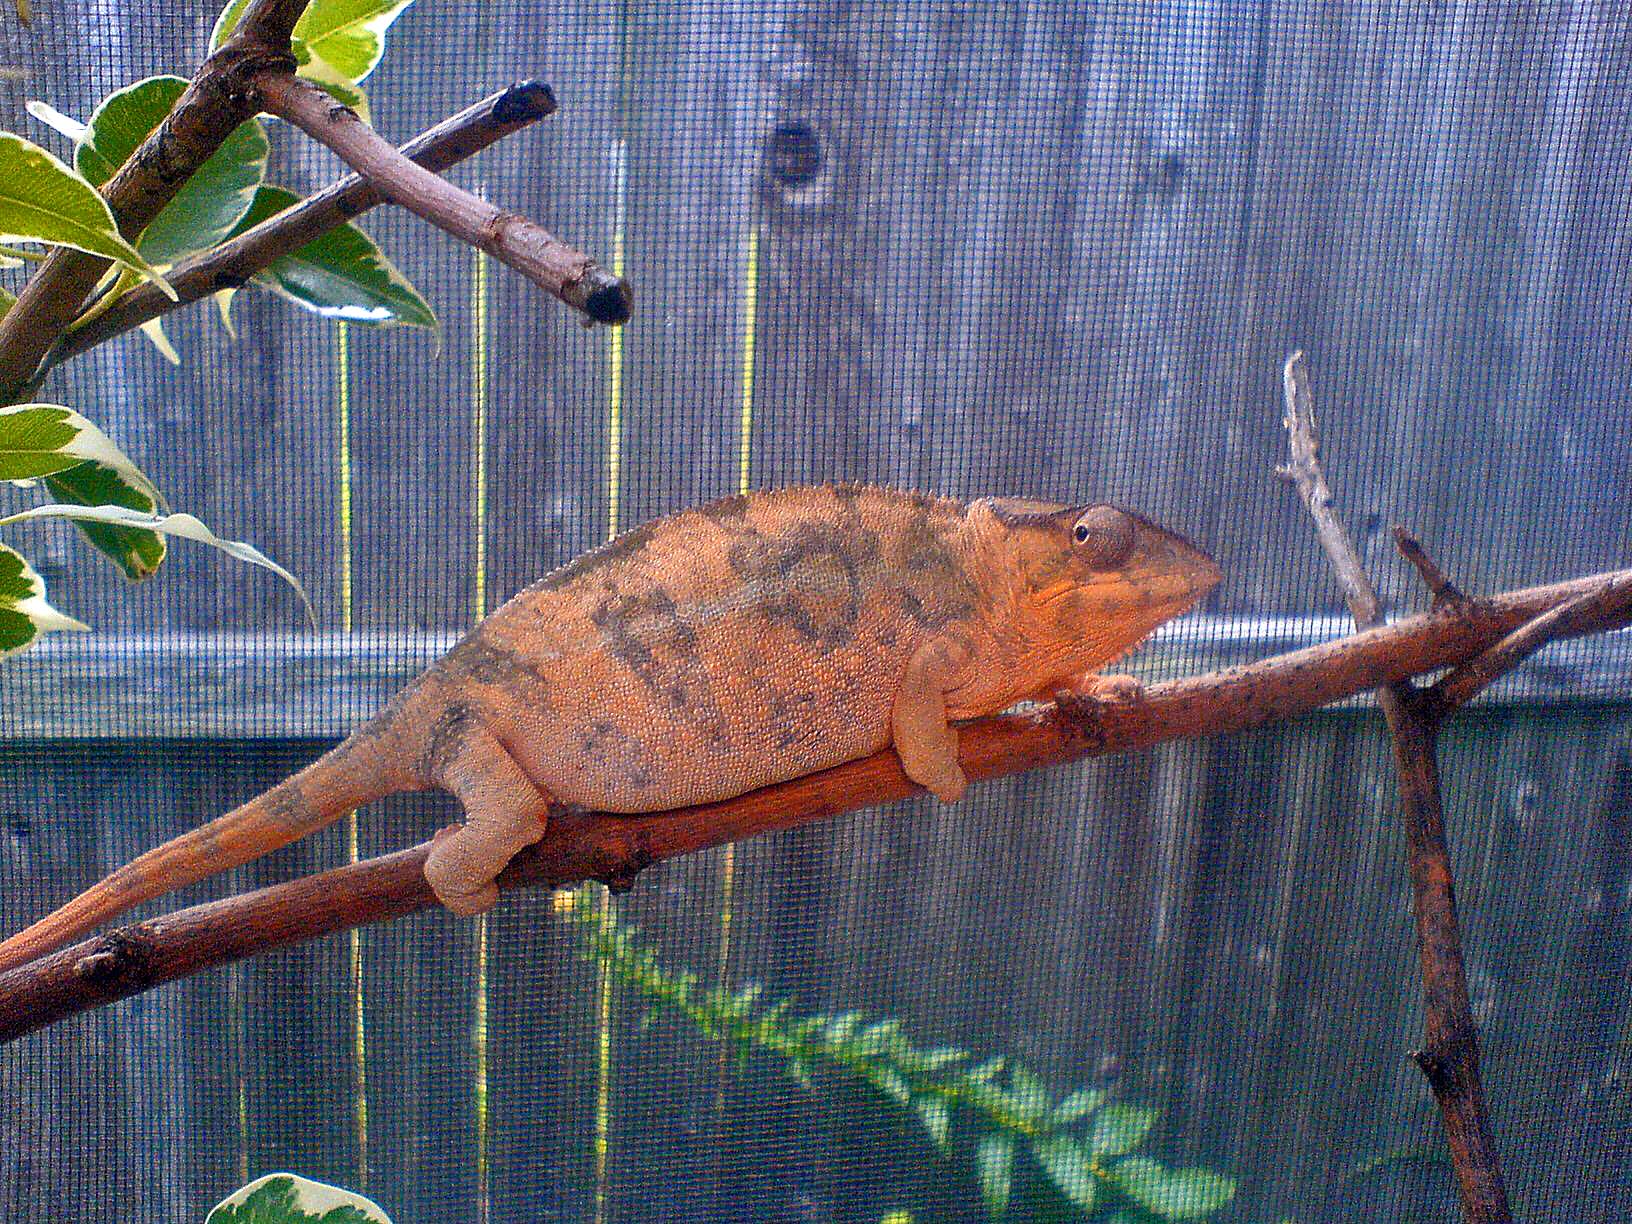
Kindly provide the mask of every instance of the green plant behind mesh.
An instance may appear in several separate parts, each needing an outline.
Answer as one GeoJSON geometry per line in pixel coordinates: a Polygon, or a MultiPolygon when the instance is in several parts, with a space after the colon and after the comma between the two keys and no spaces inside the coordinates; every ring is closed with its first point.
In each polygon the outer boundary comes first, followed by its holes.
{"type": "Polygon", "coordinates": [[[728,1046],[740,1066],[751,1054],[768,1056],[801,1085],[814,1089],[813,1073],[821,1070],[864,1086],[919,1125],[944,1159],[967,1163],[991,1219],[1008,1215],[1017,1171],[1029,1161],[1070,1209],[1069,1218],[1132,1224],[1139,1221],[1203,1220],[1227,1205],[1237,1191],[1234,1179],[1205,1168],[1174,1168],[1137,1153],[1160,1115],[1152,1108],[1110,1100],[1098,1089],[1079,1089],[1060,1095],[1015,1060],[1001,1056],[979,1061],[965,1048],[915,1046],[896,1019],[868,1019],[862,1012],[795,1016],[791,999],[766,1002],[757,984],[738,991],[703,986],[695,973],[665,969],[649,946],[609,911],[599,911],[589,888],[560,895],[560,907],[581,937],[585,958],[607,965],[614,977],[637,992],[649,1006],[648,1021],[661,1013],[682,1017],[708,1038],[728,1046]]]}

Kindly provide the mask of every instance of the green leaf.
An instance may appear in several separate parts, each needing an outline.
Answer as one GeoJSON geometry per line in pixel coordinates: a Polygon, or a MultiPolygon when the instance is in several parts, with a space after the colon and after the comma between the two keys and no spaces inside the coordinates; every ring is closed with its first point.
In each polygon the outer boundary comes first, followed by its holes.
{"type": "Polygon", "coordinates": [[[193,515],[182,513],[161,516],[143,513],[117,506],[79,506],[51,503],[0,518],[0,525],[54,518],[101,523],[160,532],[194,540],[214,547],[241,561],[270,570],[288,583],[302,601],[309,619],[315,626],[316,618],[303,587],[289,572],[246,543],[221,539],[193,515]]]}
{"type": "Polygon", "coordinates": [[[372,124],[371,107],[363,90],[327,61],[315,55],[303,41],[294,39],[291,46],[297,61],[296,74],[320,86],[341,104],[351,109],[363,122],[372,124]]]}
{"type": "Polygon", "coordinates": [[[0,132],[0,242],[32,241],[74,248],[115,261],[144,274],[174,299],[175,292],[145,258],[121,237],[106,203],[91,185],[49,152],[14,134],[0,132]]]}
{"type": "Polygon", "coordinates": [[[0,658],[31,645],[43,633],[57,631],[88,631],[88,626],[60,613],[46,601],[44,582],[20,554],[8,547],[0,544],[0,658]]]}
{"type": "Polygon", "coordinates": [[[392,1224],[380,1205],[359,1194],[286,1173],[273,1173],[251,1182],[216,1206],[207,1216],[205,1224],[392,1224]]]}
{"type": "MultiPolygon", "coordinates": [[[[308,310],[326,317],[372,324],[400,324],[433,328],[438,324],[433,310],[360,228],[346,222],[258,272],[250,283],[260,285],[308,310]]],[[[251,208],[234,233],[240,233],[299,202],[298,196],[279,187],[262,185],[251,208]]]]}
{"type": "Polygon", "coordinates": [[[16,299],[14,294],[0,286],[0,318],[4,317],[15,303],[16,299]]]}
{"type": "Polygon", "coordinates": [[[1141,1157],[1129,1157],[1109,1167],[1108,1174],[1118,1188],[1136,1203],[1164,1219],[1171,1220],[1202,1219],[1227,1205],[1236,1194],[1236,1182],[1227,1176],[1205,1169],[1170,1169],[1153,1160],[1141,1157]]]}
{"type": "Polygon", "coordinates": [[[1132,1151],[1146,1138],[1157,1117],[1157,1111],[1148,1108],[1125,1104],[1112,1104],[1096,1113],[1090,1139],[1090,1149],[1094,1160],[1120,1156],[1132,1151]]]}
{"type": "Polygon", "coordinates": [[[1089,1161],[1075,1141],[1060,1135],[1035,1141],[1032,1147],[1033,1155],[1049,1179],[1072,1204],[1084,1211],[1092,1211],[1095,1206],[1097,1186],[1089,1161]]]}
{"type": "Polygon", "coordinates": [[[1039,1122],[1049,1115],[1051,1108],[1051,1098],[1046,1086],[1038,1077],[1022,1066],[1014,1064],[1010,1071],[1010,1083],[1015,1111],[1028,1122],[1039,1122]]]}
{"type": "Polygon", "coordinates": [[[983,1200],[990,1216],[1000,1218],[1007,1209],[1011,1192],[1014,1151],[1014,1140],[1008,1134],[992,1134],[981,1139],[975,1151],[975,1168],[983,1200]]]}
{"type": "MultiPolygon", "coordinates": [[[[85,506],[114,505],[152,515],[158,508],[150,497],[126,481],[115,470],[92,460],[45,478],[45,485],[59,502],[85,506]]],[[[153,575],[166,556],[167,547],[163,537],[155,532],[84,521],[75,524],[91,545],[113,560],[130,580],[141,581],[153,575]]]]}
{"type": "MultiPolygon", "coordinates": [[[[145,229],[135,246],[152,264],[167,265],[222,242],[249,209],[265,174],[270,145],[261,124],[253,118],[238,126],[180,189],[145,229]]],[[[106,182],[172,110],[189,83],[177,76],[154,76],[114,92],[97,107],[76,150],[76,167],[94,187],[106,182]]]]}
{"type": "Polygon", "coordinates": [[[1061,1101],[1054,1109],[1052,1119],[1056,1125],[1064,1125],[1077,1121],[1091,1113],[1103,1103],[1106,1094],[1101,1091],[1089,1089],[1080,1089],[1073,1092],[1061,1101]]]}
{"type": "Polygon", "coordinates": [[[938,1096],[922,1096],[913,1101],[914,1108],[930,1137],[937,1147],[944,1150],[948,1147],[950,1120],[950,1107],[945,1098],[938,1096]]]}
{"type": "Polygon", "coordinates": [[[250,0],[231,0],[218,15],[210,36],[209,49],[212,53],[221,46],[236,28],[250,0]]]}
{"type": "Polygon", "coordinates": [[[294,34],[304,42],[314,56],[325,61],[352,83],[362,83],[371,73],[383,57],[385,33],[413,0],[312,0],[294,28],[294,34]]]}
{"type": "Polygon", "coordinates": [[[57,404],[29,403],[0,409],[0,481],[27,481],[66,470],[90,459],[106,465],[130,486],[141,491],[155,507],[162,506],[162,498],[155,486],[101,430],[75,411],[57,404]]]}
{"type": "MultiPolygon", "coordinates": [[[[383,57],[386,31],[413,0],[312,0],[295,26],[291,43],[297,62],[297,74],[320,85],[368,120],[367,98],[355,87],[373,71],[383,57]]],[[[211,50],[218,48],[238,25],[249,0],[232,0],[219,16],[211,35],[211,50]]]]}
{"type": "Polygon", "coordinates": [[[146,321],[139,325],[142,335],[150,341],[164,358],[173,366],[181,366],[181,358],[165,332],[160,318],[154,318],[146,321]]]}

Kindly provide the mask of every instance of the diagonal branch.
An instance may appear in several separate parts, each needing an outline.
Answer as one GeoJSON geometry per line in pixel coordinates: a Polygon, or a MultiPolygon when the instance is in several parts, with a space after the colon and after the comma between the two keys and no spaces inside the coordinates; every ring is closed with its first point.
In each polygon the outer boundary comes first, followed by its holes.
{"type": "Polygon", "coordinates": [[[255,82],[263,109],[297,126],[335,153],[386,199],[401,206],[503,262],[597,323],[621,324],[629,318],[632,296],[628,283],[530,220],[497,208],[418,165],[390,145],[356,115],[317,86],[283,71],[268,71],[255,82]]]}
{"type": "MultiPolygon", "coordinates": [[[[1425,1045],[1413,1057],[1425,1075],[1441,1111],[1466,1221],[1496,1224],[1512,1220],[1480,1080],[1477,1032],[1471,1013],[1443,815],[1436,755],[1437,724],[1408,677],[1398,677],[1380,687],[1377,694],[1392,738],[1405,824],[1425,1005],[1425,1045]]],[[[1289,358],[1284,369],[1286,416],[1291,462],[1278,470],[1296,485],[1314,519],[1317,535],[1330,560],[1356,622],[1364,629],[1381,622],[1379,602],[1349,537],[1331,509],[1332,497],[1318,455],[1318,439],[1305,359],[1299,351],[1289,358]]],[[[1415,563],[1438,595],[1451,588],[1418,546],[1415,563]]]]}
{"type": "MultiPolygon", "coordinates": [[[[1541,613],[1599,589],[1608,578],[1632,584],[1630,570],[1511,593],[1406,620],[1245,666],[1152,686],[1141,701],[1090,704],[1080,714],[1049,707],[1036,713],[979,720],[960,727],[960,762],[972,781],[1151,745],[1171,739],[1229,733],[1292,717],[1360,692],[1469,659],[1541,613]]],[[[10,1041],[65,1017],[209,968],[343,929],[393,918],[436,903],[421,874],[429,845],[131,925],[0,975],[0,1042],[10,1041]]],[[[888,752],[715,804],[635,817],[582,813],[553,814],[544,841],[520,854],[500,880],[501,887],[558,886],[592,878],[624,885],[652,863],[908,796],[919,789],[905,777],[893,752],[888,752]]],[[[1582,623],[1569,631],[1591,633],[1600,626],[1582,623]]]]}
{"type": "MultiPolygon", "coordinates": [[[[251,83],[270,69],[294,70],[289,37],[308,0],[252,0],[233,36],[206,60],[174,108],[102,189],[121,233],[133,241],[237,126],[260,110],[251,83]]],[[[104,258],[61,246],[50,253],[0,323],[0,402],[13,403],[31,384],[40,362],[63,334],[110,263],[104,258]]]]}
{"type": "MultiPolygon", "coordinates": [[[[176,264],[166,276],[179,298],[173,302],[155,286],[145,285],[126,294],[90,323],[69,334],[47,358],[48,368],[173,310],[224,289],[239,287],[278,259],[296,251],[329,230],[380,204],[384,198],[358,174],[351,174],[231,240],[176,264]]],[[[536,80],[515,84],[446,119],[402,146],[401,153],[432,172],[440,173],[556,110],[556,99],[548,86],[536,80]]]]}

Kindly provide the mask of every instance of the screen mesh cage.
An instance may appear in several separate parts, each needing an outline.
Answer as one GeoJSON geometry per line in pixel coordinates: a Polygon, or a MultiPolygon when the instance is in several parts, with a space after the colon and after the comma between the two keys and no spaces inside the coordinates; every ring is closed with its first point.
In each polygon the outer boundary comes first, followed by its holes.
{"type": "MultiPolygon", "coordinates": [[[[591,329],[526,280],[396,208],[359,222],[437,313],[435,330],[319,318],[251,284],[232,301],[233,336],[208,302],[164,318],[179,365],[134,331],[53,369],[37,397],[88,415],[184,510],[279,561],[305,584],[318,624],[277,578],[180,541],[155,579],[133,586],[63,525],[0,528],[46,581],[53,605],[93,626],[0,661],[0,930],[16,930],[144,849],[224,811],[314,758],[515,591],[623,528],[742,489],[847,479],[943,493],[1115,501],[1192,538],[1220,561],[1224,583],[1124,664],[1147,682],[1245,661],[1351,631],[1303,506],[1282,479],[1281,363],[1306,352],[1337,506],[1384,597],[1403,615],[1427,605],[1388,528],[1404,523],[1467,592],[1493,592],[1626,566],[1632,523],[1632,15],[1615,3],[805,3],[417,2],[396,20],[367,89],[375,128],[397,143],[512,81],[548,81],[561,110],[446,173],[449,180],[564,237],[634,286],[627,326],[591,329]]],[[[0,1049],[0,1220],[194,1220],[247,1179],[281,1169],[369,1194],[397,1221],[933,1221],[1003,1219],[1132,1219],[1139,1177],[1169,1177],[1221,1221],[1453,1220],[1457,1197],[1436,1106],[1408,1052],[1421,1043],[1422,1006],[1393,762],[1375,703],[1364,698],[1244,734],[1191,740],[985,783],[955,807],[915,798],[654,866],[627,894],[517,892],[480,923],[437,910],[243,961],[72,1019],[0,1049]]],[[[1518,1216],[1567,1223],[1632,1219],[1632,1107],[1626,1065],[1632,806],[1632,647],[1616,632],[1549,648],[1444,728],[1439,749],[1471,993],[1497,1146],[1518,1216]]],[[[33,98],[81,120],[113,89],[201,62],[217,12],[212,3],[35,0],[31,26],[1,13],[0,125],[66,156],[67,142],[24,112],[33,98]]],[[[222,896],[420,842],[458,813],[447,797],[400,798],[175,900],[222,896]]],[[[269,180],[309,195],[343,168],[303,135],[273,121],[269,180]]]]}

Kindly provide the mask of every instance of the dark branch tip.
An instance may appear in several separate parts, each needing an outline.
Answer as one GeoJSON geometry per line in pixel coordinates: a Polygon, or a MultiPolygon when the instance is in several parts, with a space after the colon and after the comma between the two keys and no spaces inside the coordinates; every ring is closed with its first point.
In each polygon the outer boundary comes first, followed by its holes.
{"type": "Polygon", "coordinates": [[[553,114],[559,107],[551,86],[541,81],[533,79],[516,83],[507,88],[493,103],[492,118],[497,122],[505,125],[524,123],[553,114]]]}
{"type": "Polygon", "coordinates": [[[611,325],[620,325],[628,321],[632,312],[632,290],[627,281],[619,278],[611,283],[599,286],[590,291],[584,302],[583,310],[595,322],[611,325]]]}

